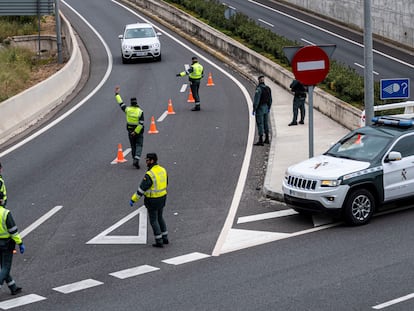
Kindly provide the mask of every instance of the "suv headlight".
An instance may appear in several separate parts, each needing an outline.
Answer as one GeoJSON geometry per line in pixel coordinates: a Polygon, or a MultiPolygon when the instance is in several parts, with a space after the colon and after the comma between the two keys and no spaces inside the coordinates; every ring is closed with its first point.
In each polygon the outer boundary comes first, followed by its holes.
{"type": "Polygon", "coordinates": [[[341,184],[341,180],[339,179],[337,180],[321,180],[321,187],[336,187],[340,185],[341,184]]]}
{"type": "Polygon", "coordinates": [[[159,48],[160,47],[160,43],[155,43],[151,46],[154,48],[159,48]]]}

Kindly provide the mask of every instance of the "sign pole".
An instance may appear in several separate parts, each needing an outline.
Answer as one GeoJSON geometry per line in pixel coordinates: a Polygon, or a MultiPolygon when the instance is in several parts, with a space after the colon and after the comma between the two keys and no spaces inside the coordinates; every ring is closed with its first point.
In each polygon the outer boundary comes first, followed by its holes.
{"type": "Polygon", "coordinates": [[[59,8],[59,1],[61,0],[55,0],[55,9],[56,33],[57,45],[58,59],[58,63],[61,64],[63,63],[62,50],[62,43],[61,30],[61,26],[59,8]]]}
{"type": "Polygon", "coordinates": [[[313,116],[313,94],[314,86],[312,86],[314,85],[308,86],[308,98],[309,110],[308,114],[309,124],[308,123],[309,131],[309,158],[312,158],[314,155],[314,142],[313,123],[314,125],[313,116]]]}

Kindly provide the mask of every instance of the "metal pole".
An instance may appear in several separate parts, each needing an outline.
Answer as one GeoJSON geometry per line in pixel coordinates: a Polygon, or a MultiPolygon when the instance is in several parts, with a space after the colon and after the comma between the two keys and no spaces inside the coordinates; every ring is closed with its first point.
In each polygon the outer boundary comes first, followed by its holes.
{"type": "Polygon", "coordinates": [[[40,0],[38,0],[37,3],[37,8],[38,26],[38,51],[37,56],[38,54],[38,59],[40,59],[41,53],[41,22],[40,5],[40,0]]]}
{"type": "Polygon", "coordinates": [[[59,11],[59,0],[55,0],[55,11],[56,31],[57,48],[58,56],[58,62],[60,65],[63,61],[62,52],[62,47],[61,28],[61,23],[59,11]]]}
{"type": "Polygon", "coordinates": [[[372,119],[374,116],[374,93],[373,70],[373,47],[372,36],[371,13],[371,0],[364,0],[364,64],[365,62],[364,71],[364,81],[365,87],[364,98],[366,118],[366,125],[372,124],[372,119]]]}
{"type": "Polygon", "coordinates": [[[308,86],[308,93],[309,113],[309,118],[308,116],[309,122],[309,158],[312,158],[314,155],[314,142],[313,135],[314,137],[313,130],[314,126],[313,125],[313,94],[314,86],[308,86]]]}

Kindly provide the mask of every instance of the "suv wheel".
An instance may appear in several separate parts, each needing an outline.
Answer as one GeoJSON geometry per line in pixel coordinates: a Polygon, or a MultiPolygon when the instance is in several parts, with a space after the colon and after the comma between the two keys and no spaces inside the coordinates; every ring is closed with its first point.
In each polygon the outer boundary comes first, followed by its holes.
{"type": "Polygon", "coordinates": [[[351,192],[348,196],[346,201],[344,205],[344,217],[346,222],[351,225],[363,225],[369,222],[374,212],[375,208],[375,200],[371,192],[365,189],[358,189],[351,192]]]}

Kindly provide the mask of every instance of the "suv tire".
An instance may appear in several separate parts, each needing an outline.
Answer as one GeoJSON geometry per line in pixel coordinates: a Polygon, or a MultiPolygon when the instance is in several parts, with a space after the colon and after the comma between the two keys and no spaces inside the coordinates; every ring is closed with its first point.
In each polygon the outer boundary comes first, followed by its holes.
{"type": "Polygon", "coordinates": [[[375,210],[375,201],[374,197],[371,192],[365,189],[358,189],[350,192],[344,204],[344,217],[347,224],[354,225],[362,225],[367,224],[370,220],[375,210]]]}

